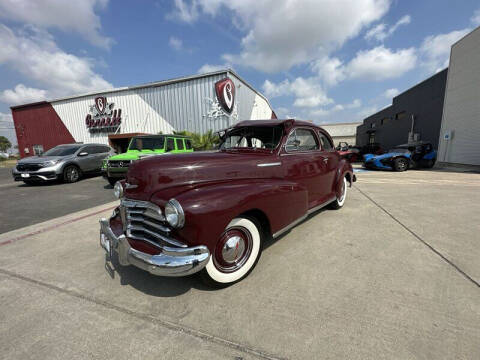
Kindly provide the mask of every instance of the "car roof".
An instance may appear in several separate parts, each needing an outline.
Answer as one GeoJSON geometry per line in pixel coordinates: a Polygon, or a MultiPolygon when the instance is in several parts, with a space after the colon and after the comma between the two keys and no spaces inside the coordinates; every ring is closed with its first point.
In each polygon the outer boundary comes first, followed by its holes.
{"type": "Polygon", "coordinates": [[[234,125],[233,128],[237,127],[250,126],[275,126],[282,125],[287,127],[298,126],[308,126],[310,127],[321,128],[312,122],[292,119],[266,119],[264,120],[247,120],[241,121],[234,125]]]}
{"type": "Polygon", "coordinates": [[[135,138],[156,138],[169,137],[182,138],[186,138],[190,139],[190,136],[183,135],[169,134],[159,134],[155,135],[142,135],[132,136],[135,138]]]}

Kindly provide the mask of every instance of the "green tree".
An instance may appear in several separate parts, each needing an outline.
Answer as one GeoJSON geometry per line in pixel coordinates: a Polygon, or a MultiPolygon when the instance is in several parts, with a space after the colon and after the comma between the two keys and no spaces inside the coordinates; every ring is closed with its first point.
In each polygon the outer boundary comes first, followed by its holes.
{"type": "Polygon", "coordinates": [[[210,150],[214,148],[214,146],[220,142],[220,138],[211,129],[204,134],[196,133],[184,130],[182,131],[174,131],[174,134],[179,135],[190,137],[192,140],[192,145],[195,151],[199,151],[210,150]]]}
{"type": "Polygon", "coordinates": [[[8,139],[4,136],[0,136],[0,151],[4,152],[8,150],[8,149],[12,147],[12,145],[8,139]]]}

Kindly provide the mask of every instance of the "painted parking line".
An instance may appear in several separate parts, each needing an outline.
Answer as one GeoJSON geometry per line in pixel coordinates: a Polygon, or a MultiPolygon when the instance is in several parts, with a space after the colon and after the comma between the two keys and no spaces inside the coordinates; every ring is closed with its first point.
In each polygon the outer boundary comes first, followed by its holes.
{"type": "Polygon", "coordinates": [[[38,234],[44,233],[62,226],[70,224],[101,213],[109,210],[113,210],[117,205],[106,208],[75,218],[56,224],[54,224],[26,234],[12,238],[0,242],[0,246],[6,245],[38,234]]]}

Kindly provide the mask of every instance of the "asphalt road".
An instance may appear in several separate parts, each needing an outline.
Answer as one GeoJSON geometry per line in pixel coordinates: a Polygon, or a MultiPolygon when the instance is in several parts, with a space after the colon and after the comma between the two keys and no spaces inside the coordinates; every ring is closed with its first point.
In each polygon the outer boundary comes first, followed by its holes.
{"type": "Polygon", "coordinates": [[[35,224],[74,212],[86,209],[115,200],[111,186],[100,176],[85,178],[74,184],[65,184],[60,182],[43,184],[32,186],[27,185],[22,182],[14,182],[11,173],[11,169],[5,168],[0,168],[0,234],[19,228],[35,224]]]}
{"type": "Polygon", "coordinates": [[[357,183],[348,190],[345,206],[339,211],[325,209],[315,213],[275,241],[268,242],[254,271],[244,280],[225,289],[213,290],[205,287],[196,276],[181,278],[156,277],[132,266],[122,267],[115,261],[106,264],[104,252],[99,245],[98,218],[108,216],[116,201],[0,236],[0,359],[231,359],[359,359],[480,359],[480,249],[478,245],[480,202],[480,175],[436,171],[378,172],[359,172],[357,183]]]}

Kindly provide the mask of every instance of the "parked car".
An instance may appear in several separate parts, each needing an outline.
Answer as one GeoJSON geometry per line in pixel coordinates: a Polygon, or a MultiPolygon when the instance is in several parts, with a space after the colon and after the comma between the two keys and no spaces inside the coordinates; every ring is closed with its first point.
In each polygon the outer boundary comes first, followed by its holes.
{"type": "Polygon", "coordinates": [[[133,137],[130,142],[127,152],[121,154],[115,155],[104,161],[102,168],[105,177],[111,185],[124,178],[131,163],[144,157],[160,154],[169,153],[180,153],[193,152],[192,142],[190,138],[179,135],[143,135],[133,137]]]}
{"type": "Polygon", "coordinates": [[[114,153],[109,146],[101,144],[67,144],[63,145],[59,145],[47,151],[40,156],[34,156],[25,158],[18,161],[16,165],[11,171],[15,181],[22,181],[28,184],[41,181],[50,181],[60,179],[66,182],[72,183],[78,181],[84,173],[100,173],[103,160],[114,153]]]}
{"type": "Polygon", "coordinates": [[[362,156],[359,148],[354,146],[349,145],[347,142],[340,142],[336,149],[339,153],[341,157],[346,159],[347,160],[352,163],[355,162],[362,161],[362,156]]]}
{"type": "Polygon", "coordinates": [[[364,157],[364,164],[366,168],[375,169],[380,169],[400,171],[406,171],[407,169],[417,167],[432,168],[435,164],[437,153],[433,148],[432,143],[420,142],[400,145],[381,155],[366,154],[364,157]]]}
{"type": "Polygon", "coordinates": [[[196,152],[188,156],[177,155],[157,156],[137,161],[130,166],[126,179],[115,184],[114,191],[120,202],[110,219],[100,219],[100,243],[110,256],[117,252],[120,265],[130,264],[159,276],[183,276],[198,272],[206,283],[215,286],[225,286],[245,278],[259,260],[264,240],[271,237],[276,238],[319,209],[328,205],[334,209],[340,209],[345,203],[348,188],[355,179],[351,164],[339,156],[328,133],[312,123],[292,120],[242,121],[226,131],[218,151],[196,152]]]}

